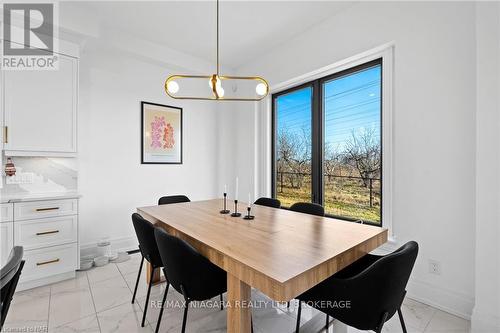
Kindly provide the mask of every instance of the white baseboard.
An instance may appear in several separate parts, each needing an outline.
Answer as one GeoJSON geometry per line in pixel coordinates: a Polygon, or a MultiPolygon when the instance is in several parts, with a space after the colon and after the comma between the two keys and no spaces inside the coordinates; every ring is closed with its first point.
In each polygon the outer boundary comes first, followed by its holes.
{"type": "Polygon", "coordinates": [[[408,291],[408,297],[420,302],[465,319],[470,320],[472,315],[472,311],[474,306],[474,299],[470,296],[440,287],[434,285],[427,282],[412,278],[408,283],[407,289],[408,291]]]}
{"type": "MultiPolygon", "coordinates": [[[[134,250],[138,250],[138,244],[137,239],[134,235],[133,237],[129,237],[121,238],[110,239],[112,251],[121,252],[134,250]]],[[[83,256],[92,255],[92,256],[97,254],[97,241],[85,244],[80,245],[80,255],[83,256]]]]}

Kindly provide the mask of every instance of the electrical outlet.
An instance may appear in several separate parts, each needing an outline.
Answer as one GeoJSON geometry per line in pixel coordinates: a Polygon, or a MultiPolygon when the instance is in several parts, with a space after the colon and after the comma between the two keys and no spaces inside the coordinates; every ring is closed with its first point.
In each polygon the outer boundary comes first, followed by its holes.
{"type": "Polygon", "coordinates": [[[441,263],[435,260],[428,260],[429,269],[429,273],[437,275],[441,275],[441,263]]]}

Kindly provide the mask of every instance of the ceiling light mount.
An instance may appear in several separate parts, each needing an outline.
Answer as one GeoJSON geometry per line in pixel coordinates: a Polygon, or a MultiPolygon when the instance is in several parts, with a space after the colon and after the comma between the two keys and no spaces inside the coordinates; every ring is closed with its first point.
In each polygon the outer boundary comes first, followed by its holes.
{"type": "Polygon", "coordinates": [[[209,75],[172,75],[167,78],[165,82],[165,91],[167,95],[175,99],[206,100],[241,101],[260,101],[268,95],[269,91],[269,85],[264,78],[257,76],[235,76],[219,75],[219,0],[216,0],[217,7],[216,22],[216,73],[209,75]],[[229,87],[233,87],[227,95],[224,86],[229,87]],[[239,85],[241,89],[236,89],[239,85]],[[204,82],[208,82],[208,86],[204,82]]]}

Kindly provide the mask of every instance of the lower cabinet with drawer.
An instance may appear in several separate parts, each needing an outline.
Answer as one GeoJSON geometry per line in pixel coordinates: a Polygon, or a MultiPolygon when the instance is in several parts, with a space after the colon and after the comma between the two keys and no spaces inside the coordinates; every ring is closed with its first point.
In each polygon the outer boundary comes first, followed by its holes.
{"type": "Polygon", "coordinates": [[[74,277],[79,264],[78,221],[78,198],[15,202],[13,206],[13,240],[14,246],[23,246],[25,264],[19,281],[18,290],[28,289],[74,277]]]}
{"type": "Polygon", "coordinates": [[[16,221],[14,225],[14,243],[17,245],[22,245],[25,250],[30,250],[45,247],[77,242],[77,216],[66,216],[62,217],[46,218],[35,220],[16,221]]]}
{"type": "Polygon", "coordinates": [[[77,247],[76,243],[68,244],[27,251],[25,253],[25,264],[23,269],[21,282],[45,278],[69,272],[74,272],[77,267],[77,258],[76,253],[77,247]]]}

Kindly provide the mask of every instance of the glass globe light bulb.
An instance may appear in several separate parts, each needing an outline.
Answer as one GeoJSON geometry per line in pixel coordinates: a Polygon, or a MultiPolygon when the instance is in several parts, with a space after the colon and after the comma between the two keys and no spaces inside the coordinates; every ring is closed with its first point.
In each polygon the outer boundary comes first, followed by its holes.
{"type": "Polygon", "coordinates": [[[179,90],[179,86],[177,82],[175,81],[169,81],[167,85],[167,89],[169,93],[174,94],[178,92],[179,90]]]}
{"type": "Polygon", "coordinates": [[[257,83],[256,89],[255,87],[256,93],[260,96],[264,96],[267,92],[267,86],[263,83],[259,83],[258,85],[257,83]]]}

